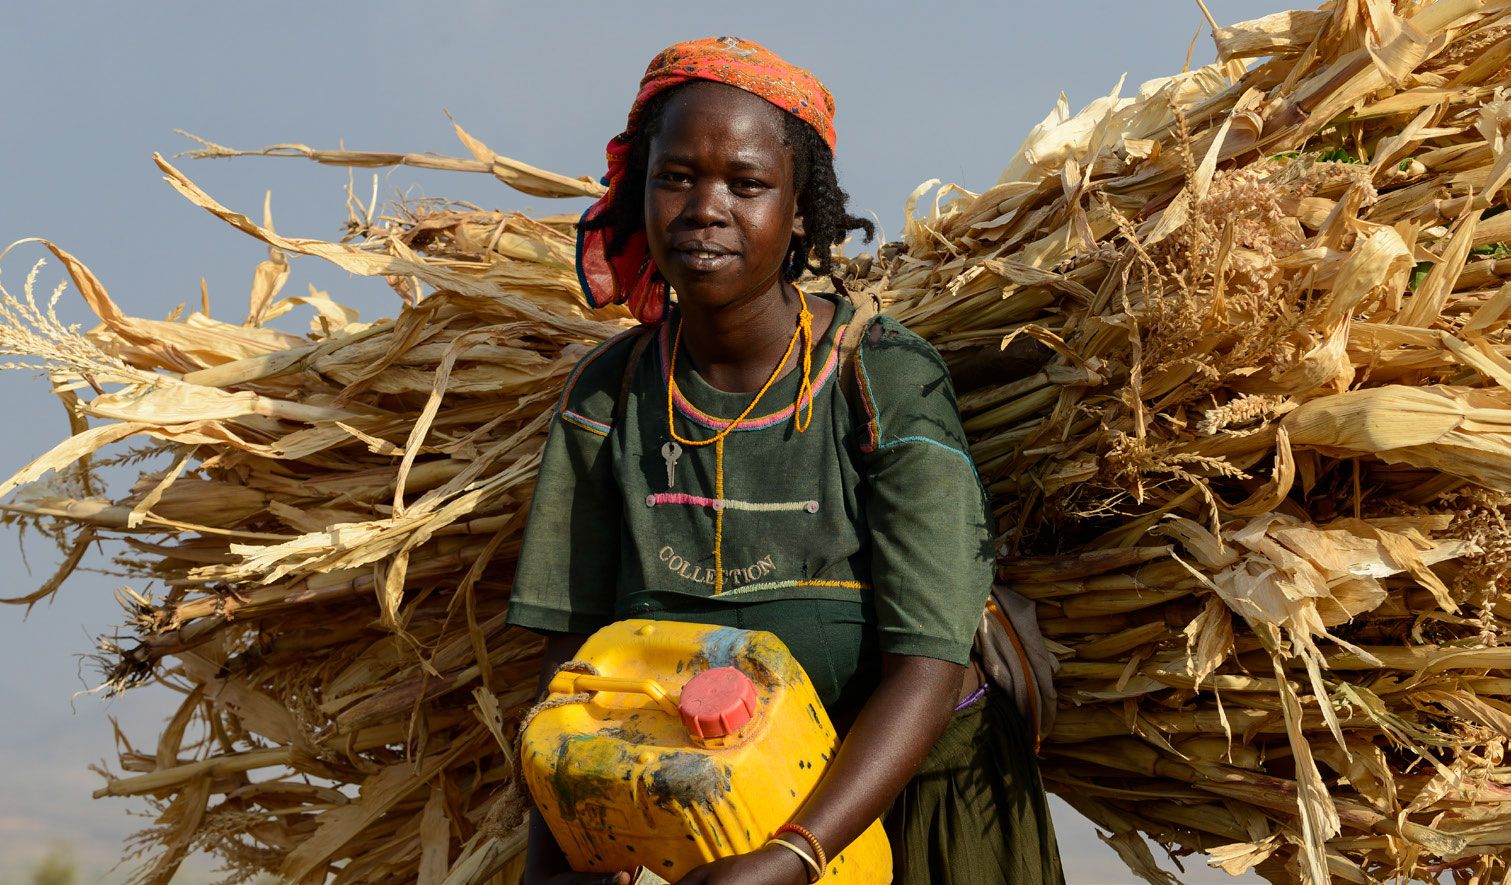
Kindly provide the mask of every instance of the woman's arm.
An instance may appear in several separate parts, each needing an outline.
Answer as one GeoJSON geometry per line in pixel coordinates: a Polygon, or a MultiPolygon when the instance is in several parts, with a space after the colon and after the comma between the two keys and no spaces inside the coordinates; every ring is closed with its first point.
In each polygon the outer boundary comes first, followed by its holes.
{"type": "MultiPolygon", "coordinates": [[[[629,885],[630,877],[628,872],[609,874],[579,874],[573,873],[538,809],[532,807],[529,812],[529,832],[526,851],[526,862],[522,880],[525,885],[629,885]]],[[[587,637],[577,633],[548,633],[538,685],[538,696],[544,697],[550,682],[560,665],[574,657],[587,637]]]]}
{"type": "MultiPolygon", "coordinates": [[[[813,833],[832,859],[886,812],[950,722],[958,696],[964,667],[928,657],[884,654],[883,675],[812,796],[793,820],[813,833]]],[[[779,847],[767,847],[746,855],[723,859],[700,867],[679,881],[679,885],[713,885],[720,882],[753,885],[808,882],[807,871],[799,857],[779,847]]],[[[788,836],[799,847],[809,850],[801,840],[788,836]]]]}

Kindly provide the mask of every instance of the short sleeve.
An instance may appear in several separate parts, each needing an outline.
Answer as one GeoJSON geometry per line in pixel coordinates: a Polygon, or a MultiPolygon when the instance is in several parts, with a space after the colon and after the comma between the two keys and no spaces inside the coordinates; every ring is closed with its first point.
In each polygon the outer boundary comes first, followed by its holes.
{"type": "Polygon", "coordinates": [[[610,438],[613,409],[628,353],[627,335],[606,342],[582,360],[571,375],[551,421],[521,547],[507,618],[509,624],[534,630],[591,633],[613,621],[622,529],[622,498],[613,471],[610,438]]]}
{"type": "Polygon", "coordinates": [[[972,641],[993,578],[994,553],[987,500],[970,456],[946,365],[930,344],[889,318],[882,318],[858,348],[856,373],[866,424],[860,431],[861,462],[867,478],[866,513],[872,547],[872,579],[878,622],[879,646],[883,652],[930,657],[963,664],[968,661],[972,641]]]}

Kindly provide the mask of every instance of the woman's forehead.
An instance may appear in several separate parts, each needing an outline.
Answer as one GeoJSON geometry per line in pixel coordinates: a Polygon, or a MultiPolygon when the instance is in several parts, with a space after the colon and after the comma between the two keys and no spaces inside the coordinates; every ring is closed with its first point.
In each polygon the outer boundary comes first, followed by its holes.
{"type": "Polygon", "coordinates": [[[691,82],[678,89],[670,98],[662,116],[661,127],[663,131],[673,123],[684,125],[693,121],[702,126],[720,124],[739,129],[764,130],[781,138],[785,127],[785,115],[782,110],[761,97],[736,87],[709,81],[691,82]]]}
{"type": "Polygon", "coordinates": [[[724,162],[734,165],[769,166],[776,151],[785,157],[791,154],[785,144],[785,122],[783,112],[763,99],[737,88],[711,82],[690,84],[680,90],[669,100],[652,141],[652,153],[662,155],[715,150],[724,162]]]}

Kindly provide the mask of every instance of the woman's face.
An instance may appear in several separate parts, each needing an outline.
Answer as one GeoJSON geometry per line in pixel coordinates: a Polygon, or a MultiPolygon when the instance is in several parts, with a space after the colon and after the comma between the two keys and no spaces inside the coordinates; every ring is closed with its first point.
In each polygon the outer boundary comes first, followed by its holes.
{"type": "Polygon", "coordinates": [[[663,111],[660,130],[650,141],[645,196],[645,225],[651,256],[684,305],[716,309],[742,303],[780,290],[782,268],[794,235],[803,233],[795,193],[791,150],[783,141],[784,113],[763,99],[736,88],[712,82],[695,82],[677,90],[663,111]]]}

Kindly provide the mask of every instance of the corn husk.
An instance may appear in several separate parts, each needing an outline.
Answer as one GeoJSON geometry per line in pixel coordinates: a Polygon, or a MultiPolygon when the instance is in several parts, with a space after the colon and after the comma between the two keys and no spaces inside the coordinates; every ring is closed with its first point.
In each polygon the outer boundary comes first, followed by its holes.
{"type": "MultiPolygon", "coordinates": [[[[1511,849],[1511,650],[1500,644],[1511,614],[1511,340],[1511,213],[1504,212],[1511,173],[1511,7],[1491,0],[1345,0],[1216,30],[1220,62],[1101,99],[1074,115],[1062,100],[983,192],[929,183],[911,196],[904,239],[846,263],[834,283],[871,297],[938,347],[950,364],[976,461],[1002,519],[1000,577],[1034,600],[1059,668],[1060,711],[1044,746],[1046,784],[1098,824],[1134,874],[1166,883],[1147,842],[1276,881],[1504,878],[1511,849]]],[[[213,321],[206,310],[160,322],[127,317],[80,262],[48,243],[102,324],[84,335],[62,327],[47,305],[5,296],[0,345],[48,368],[77,433],[12,477],[10,513],[50,530],[65,552],[63,569],[27,602],[53,591],[96,539],[125,539],[124,565],[165,590],[125,596],[137,641],[107,650],[115,690],[155,677],[181,688],[186,700],[151,752],[127,747],[103,795],[147,796],[159,812],[146,879],[163,882],[190,849],[213,850],[238,874],[273,871],[291,880],[477,882],[516,871],[522,831],[509,747],[538,665],[538,641],[502,626],[513,562],[551,403],[573,361],[628,320],[582,311],[571,266],[571,223],[432,202],[397,207],[383,219],[355,199],[345,243],[289,238],[221,205],[160,157],[168,182],[193,203],[268,245],[242,322],[213,321]],[[315,255],[361,276],[382,277],[403,299],[397,319],[368,322],[324,292],[279,299],[290,255],[315,255]],[[162,463],[126,494],[106,495],[91,469],[100,449],[131,438],[162,463]],[[266,325],[292,309],[314,314],[306,337],[266,325]]],[[[407,163],[491,175],[535,195],[592,194],[592,185],[504,159],[458,129],[472,160],[280,146],[247,153],[206,143],[207,157],[261,152],[356,166],[407,163]]]]}

